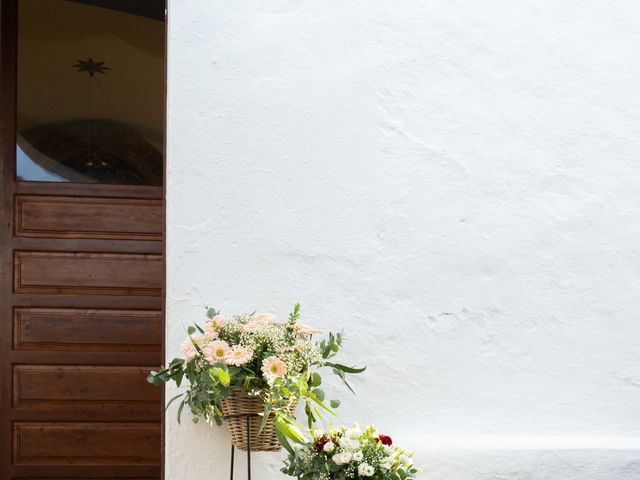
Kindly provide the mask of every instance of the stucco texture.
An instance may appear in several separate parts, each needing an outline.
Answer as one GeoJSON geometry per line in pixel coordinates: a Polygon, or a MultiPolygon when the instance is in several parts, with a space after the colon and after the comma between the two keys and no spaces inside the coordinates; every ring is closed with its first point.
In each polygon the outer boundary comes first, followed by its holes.
{"type": "MultiPolygon", "coordinates": [[[[353,381],[356,397],[340,388],[343,421],[371,422],[417,452],[425,480],[637,480],[640,476],[640,240],[640,119],[639,2],[572,1],[275,0],[235,1],[169,0],[169,20],[167,228],[167,359],[176,354],[187,323],[202,318],[207,303],[228,312],[267,310],[284,317],[294,302],[302,302],[304,322],[329,330],[346,329],[345,363],[366,362],[369,371],[353,381]]],[[[228,475],[229,439],[226,430],[186,421],[177,426],[173,407],[166,415],[166,480],[224,479],[228,475]]],[[[255,455],[254,478],[279,478],[279,454],[255,455]]],[[[244,458],[238,459],[237,478],[244,476],[244,458]]]]}

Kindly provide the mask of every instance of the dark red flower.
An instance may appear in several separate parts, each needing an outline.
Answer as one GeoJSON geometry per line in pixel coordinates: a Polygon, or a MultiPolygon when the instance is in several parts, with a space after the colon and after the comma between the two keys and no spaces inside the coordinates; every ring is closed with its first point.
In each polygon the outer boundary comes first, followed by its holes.
{"type": "Polygon", "coordinates": [[[389,446],[393,444],[391,437],[383,434],[379,434],[378,439],[378,441],[382,443],[383,445],[387,445],[389,446]]]}
{"type": "Polygon", "coordinates": [[[322,437],[316,441],[315,448],[318,453],[322,452],[325,444],[331,441],[331,439],[327,437],[322,437]]]}

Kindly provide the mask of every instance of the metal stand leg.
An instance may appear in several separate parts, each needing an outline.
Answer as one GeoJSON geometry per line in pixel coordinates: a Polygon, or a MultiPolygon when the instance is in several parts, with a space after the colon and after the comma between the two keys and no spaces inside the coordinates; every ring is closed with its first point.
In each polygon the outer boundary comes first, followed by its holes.
{"type": "Polygon", "coordinates": [[[245,418],[247,418],[247,433],[248,431],[247,440],[247,464],[248,480],[251,480],[251,440],[250,421],[250,417],[249,415],[245,418]]]}
{"type": "MultiPolygon", "coordinates": [[[[237,415],[232,415],[235,417],[247,417],[247,480],[251,480],[251,416],[256,414],[239,414],[237,415]]],[[[231,445],[231,473],[229,476],[229,480],[233,480],[233,466],[235,462],[235,456],[236,450],[232,443],[231,445]]]]}
{"type": "MultiPolygon", "coordinates": [[[[246,415],[247,433],[248,431],[247,442],[247,480],[251,480],[251,438],[250,429],[251,425],[250,420],[250,415],[246,415]]],[[[231,449],[230,472],[230,480],[234,480],[235,448],[232,443],[231,449]]]]}

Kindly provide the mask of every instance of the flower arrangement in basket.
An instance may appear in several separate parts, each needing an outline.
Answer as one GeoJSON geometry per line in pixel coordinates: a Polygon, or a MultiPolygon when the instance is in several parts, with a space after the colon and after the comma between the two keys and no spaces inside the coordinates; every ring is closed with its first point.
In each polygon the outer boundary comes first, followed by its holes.
{"type": "Polygon", "coordinates": [[[158,386],[173,380],[178,387],[187,379],[186,390],[173,397],[166,406],[179,399],[178,423],[185,405],[189,406],[195,422],[201,417],[207,422],[220,424],[223,419],[228,422],[234,446],[246,451],[249,440],[252,450],[274,451],[280,449],[280,443],[305,441],[302,429],[293,416],[297,404],[302,401],[310,428],[322,416],[322,412],[332,413],[341,403],[334,398],[325,404],[325,392],[319,388],[322,381],[318,368],[329,367],[351,389],[346,380],[346,374],[361,373],[365,368],[353,368],[331,361],[339,351],[343,341],[342,334],[329,333],[328,337],[318,342],[313,340],[313,335],[322,332],[299,322],[300,307],[297,303],[287,321],[279,323],[273,314],[242,314],[226,320],[215,308],[206,310],[208,319],[202,328],[198,324],[188,327],[188,337],[181,345],[184,358],[174,358],[166,368],[149,373],[148,381],[158,386]]]}
{"type": "Polygon", "coordinates": [[[370,477],[371,480],[407,480],[414,479],[419,471],[413,463],[411,453],[393,444],[391,437],[378,433],[375,427],[368,427],[362,432],[356,424],[350,428],[343,426],[336,428],[330,428],[326,431],[314,430],[312,439],[301,443],[285,445],[289,454],[281,471],[300,480],[341,480],[370,477]]]}

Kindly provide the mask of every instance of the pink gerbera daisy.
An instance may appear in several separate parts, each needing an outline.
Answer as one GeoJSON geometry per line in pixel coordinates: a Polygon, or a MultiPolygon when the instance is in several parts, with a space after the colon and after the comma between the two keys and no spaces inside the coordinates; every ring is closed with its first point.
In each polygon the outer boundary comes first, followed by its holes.
{"type": "Polygon", "coordinates": [[[188,360],[195,358],[199,353],[196,348],[195,344],[202,350],[203,346],[205,343],[205,337],[202,335],[194,335],[189,337],[182,342],[181,347],[182,352],[188,360]]]}
{"type": "Polygon", "coordinates": [[[181,351],[188,361],[189,360],[193,359],[198,353],[195,346],[192,341],[191,338],[187,338],[182,342],[181,347],[181,351]]]}
{"type": "Polygon", "coordinates": [[[204,334],[205,336],[209,341],[214,340],[218,338],[218,333],[214,325],[211,321],[205,323],[204,328],[204,334]]]}
{"type": "Polygon", "coordinates": [[[269,379],[280,377],[282,377],[286,374],[287,370],[285,363],[282,360],[275,356],[272,356],[265,358],[262,364],[262,371],[265,377],[269,379]]]}
{"type": "Polygon", "coordinates": [[[211,322],[214,326],[217,331],[221,330],[224,326],[226,322],[226,319],[221,315],[215,315],[211,320],[211,322]]]}
{"type": "Polygon", "coordinates": [[[218,337],[220,330],[222,330],[227,320],[221,315],[216,315],[205,323],[204,330],[206,337],[210,340],[214,340],[218,337]]]}
{"type": "Polygon", "coordinates": [[[274,314],[270,313],[260,313],[256,314],[253,314],[251,317],[252,321],[259,322],[276,322],[277,320],[276,316],[274,314]]]}
{"type": "Polygon", "coordinates": [[[261,322],[252,320],[242,326],[242,331],[248,333],[255,333],[261,326],[261,322]]]}
{"type": "Polygon", "coordinates": [[[296,324],[296,334],[304,336],[309,335],[318,334],[322,333],[322,330],[301,323],[297,323],[299,324],[296,324]]]}
{"type": "Polygon", "coordinates": [[[210,342],[204,349],[205,358],[208,362],[212,364],[217,363],[224,363],[227,354],[230,350],[228,343],[221,340],[210,342]]]}
{"type": "Polygon", "coordinates": [[[225,362],[230,365],[239,366],[243,365],[250,361],[253,355],[252,351],[240,345],[235,345],[237,346],[232,347],[225,357],[225,362]]]}

